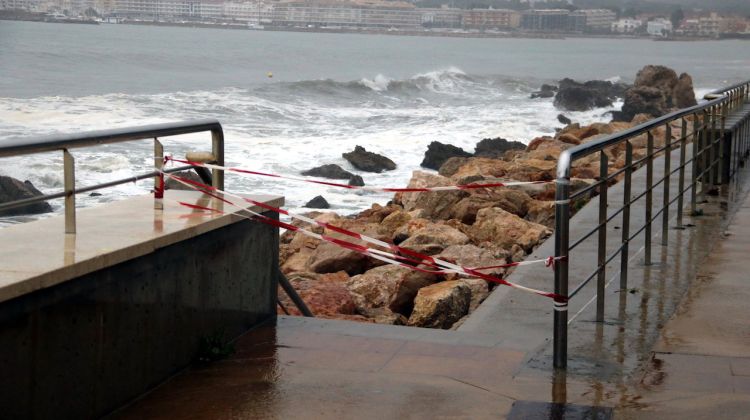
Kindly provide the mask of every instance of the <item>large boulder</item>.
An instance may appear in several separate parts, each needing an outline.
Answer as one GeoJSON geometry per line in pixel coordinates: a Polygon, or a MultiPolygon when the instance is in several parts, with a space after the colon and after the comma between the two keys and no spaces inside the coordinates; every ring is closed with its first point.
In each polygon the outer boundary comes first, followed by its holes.
{"type": "Polygon", "coordinates": [[[454,205],[451,209],[450,218],[458,220],[467,225],[471,225],[475,222],[478,211],[484,208],[491,207],[498,207],[524,218],[528,210],[528,203],[532,200],[530,196],[524,192],[516,189],[505,188],[501,188],[473,194],[463,199],[454,205]]]}
{"type": "Polygon", "coordinates": [[[612,106],[614,100],[623,96],[628,86],[620,83],[614,83],[607,81],[589,81],[582,83],[567,78],[560,81],[559,89],[554,100],[554,105],[559,108],[571,111],[584,111],[596,108],[612,106]]]}
{"type": "Polygon", "coordinates": [[[446,177],[450,177],[456,173],[460,167],[467,163],[470,158],[464,157],[451,157],[443,163],[440,167],[438,171],[439,175],[446,177]]]}
{"type": "Polygon", "coordinates": [[[423,167],[436,170],[439,170],[442,164],[452,157],[470,157],[473,155],[458,147],[449,144],[445,144],[435,141],[434,141],[429,144],[423,160],[420,165],[423,167]]]}
{"type": "MultiPolygon", "coordinates": [[[[394,203],[402,205],[405,211],[410,212],[417,209],[422,210],[422,217],[437,219],[446,219],[449,217],[452,205],[456,203],[469,194],[465,191],[440,191],[436,192],[412,192],[395,194],[394,203]]],[[[414,171],[407,188],[419,188],[443,186],[449,186],[455,183],[449,178],[420,171],[414,171]]]]}
{"type": "MultiPolygon", "coordinates": [[[[0,204],[10,202],[31,198],[43,195],[38,189],[36,189],[30,181],[23,182],[17,179],[7,176],[0,176],[0,204]]],[[[11,216],[29,214],[39,214],[53,211],[51,205],[45,201],[43,202],[35,203],[0,211],[0,216],[11,216]]]]}
{"type": "Polygon", "coordinates": [[[315,197],[306,203],[304,206],[306,208],[322,209],[326,209],[330,208],[330,205],[325,198],[319,195],[315,197]]]}
{"type": "Polygon", "coordinates": [[[387,265],[372,269],[360,275],[352,277],[347,284],[347,288],[352,294],[359,313],[366,314],[375,308],[385,308],[408,317],[412,313],[414,299],[420,289],[436,282],[440,279],[435,275],[412,270],[405,267],[387,265]]]}
{"type": "Polygon", "coordinates": [[[486,208],[478,211],[475,223],[468,229],[469,235],[474,243],[490,242],[507,250],[511,249],[514,245],[519,245],[527,254],[551,234],[551,230],[545,226],[525,220],[511,213],[499,208],[486,208]]]}
{"type": "Polygon", "coordinates": [[[622,111],[613,113],[613,120],[618,121],[632,121],[637,114],[647,114],[653,117],[658,117],[666,114],[677,108],[689,107],[696,104],[695,95],[692,84],[692,79],[689,75],[684,73],[678,77],[676,72],[668,67],[662,66],[647,65],[638,72],[634,86],[627,91],[622,111]]]}
{"type": "Polygon", "coordinates": [[[510,141],[499,137],[497,138],[487,138],[482,140],[476,144],[474,156],[476,157],[499,158],[503,157],[508,150],[524,150],[527,146],[523,143],[515,141],[510,141]]]}
{"type": "MultiPolygon", "coordinates": [[[[435,257],[445,261],[451,262],[466,268],[477,268],[497,266],[506,264],[508,261],[509,253],[501,248],[497,247],[490,247],[482,248],[472,244],[467,244],[463,245],[451,245],[435,257]]],[[[482,270],[483,273],[495,276],[502,276],[505,272],[505,268],[495,268],[493,269],[482,270]]],[[[452,273],[446,275],[446,280],[455,280],[464,277],[464,275],[452,273]]]]}
{"type": "MultiPolygon", "coordinates": [[[[355,315],[356,307],[352,296],[346,286],[349,276],[344,272],[324,275],[307,272],[298,272],[288,275],[288,280],[311,311],[317,317],[329,318],[338,315],[355,315]]],[[[280,287],[278,295],[280,301],[291,315],[302,315],[291,300],[280,287]]]]}
{"type": "Polygon", "coordinates": [[[345,170],[338,165],[334,164],[328,164],[320,166],[304,171],[302,171],[301,174],[306,176],[321,177],[331,179],[350,179],[355,175],[345,170]]]}
{"type": "Polygon", "coordinates": [[[555,96],[555,92],[557,92],[558,88],[557,86],[547,84],[543,84],[539,91],[533,92],[530,96],[531,99],[542,98],[551,98],[555,96]]]}
{"type": "Polygon", "coordinates": [[[360,146],[356,146],[352,152],[344,153],[343,152],[342,157],[351,163],[356,168],[363,171],[380,173],[381,172],[396,169],[396,164],[390,159],[382,155],[367,151],[367,150],[360,146]]]}
{"type": "Polygon", "coordinates": [[[447,281],[439,283],[420,289],[414,301],[414,308],[407,325],[414,326],[432,328],[447,329],[469,312],[471,300],[471,288],[461,280],[447,281]]]}
{"type": "Polygon", "coordinates": [[[423,254],[432,255],[438,254],[451,245],[463,245],[469,243],[469,237],[457,229],[446,225],[430,224],[425,227],[415,231],[404,241],[399,246],[423,254]]]}

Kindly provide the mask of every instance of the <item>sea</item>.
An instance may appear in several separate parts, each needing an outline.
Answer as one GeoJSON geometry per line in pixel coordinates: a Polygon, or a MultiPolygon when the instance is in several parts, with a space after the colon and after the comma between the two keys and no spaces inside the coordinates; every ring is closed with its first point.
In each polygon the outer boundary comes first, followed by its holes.
{"type": "MultiPolygon", "coordinates": [[[[680,42],[657,42],[645,39],[578,38],[548,39],[415,37],[387,35],[305,33],[125,25],[83,25],[34,22],[0,21],[0,143],[15,136],[29,137],[206,118],[219,119],[225,131],[227,165],[290,176],[319,165],[333,163],[362,176],[367,186],[404,187],[422,160],[428,144],[433,141],[452,144],[471,152],[480,139],[498,137],[525,142],[561,127],[551,99],[530,99],[530,94],[542,85],[567,77],[582,80],[598,79],[632,82],[637,71],[646,64],[661,64],[692,75],[698,95],[750,78],[750,42],[736,40],[680,42]],[[358,145],[391,158],[399,168],[379,174],[358,171],[340,156],[358,145]]],[[[337,213],[349,214],[389,200],[392,195],[356,192],[277,179],[228,174],[225,189],[234,193],[263,193],[284,195],[289,209],[301,212],[306,201],[322,194],[337,213]]],[[[153,170],[153,142],[146,140],[74,150],[78,186],[92,185],[153,170]]],[[[46,193],[62,189],[62,153],[47,153],[0,159],[0,173],[29,181],[46,193]]],[[[150,192],[152,181],[143,181],[103,190],[101,196],[79,195],[78,202],[82,207],[150,192]]],[[[166,153],[179,157],[192,150],[210,150],[210,137],[207,133],[164,138],[166,153]]],[[[563,112],[575,122],[608,121],[608,112],[622,104],[585,112],[563,112]]],[[[5,218],[0,224],[18,223],[29,218],[5,218]]],[[[63,204],[57,200],[52,206],[59,212],[63,204]]]]}

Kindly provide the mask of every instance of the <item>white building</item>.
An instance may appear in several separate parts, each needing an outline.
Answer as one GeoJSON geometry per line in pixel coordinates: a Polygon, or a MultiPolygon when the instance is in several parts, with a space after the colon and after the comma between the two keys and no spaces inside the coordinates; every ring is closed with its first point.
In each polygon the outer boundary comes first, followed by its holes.
{"type": "Polygon", "coordinates": [[[631,19],[621,19],[616,21],[611,24],[611,31],[618,33],[633,33],[643,26],[643,22],[641,20],[631,19]]]}
{"type": "Polygon", "coordinates": [[[672,33],[673,27],[672,23],[667,19],[659,18],[654,20],[647,23],[647,33],[652,36],[657,37],[665,37],[672,33]]]}

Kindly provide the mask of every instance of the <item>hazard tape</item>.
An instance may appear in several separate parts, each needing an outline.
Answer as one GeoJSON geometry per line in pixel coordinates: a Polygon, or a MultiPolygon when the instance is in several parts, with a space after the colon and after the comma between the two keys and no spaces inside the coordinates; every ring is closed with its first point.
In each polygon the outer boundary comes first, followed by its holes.
{"type": "Polygon", "coordinates": [[[195,162],[166,156],[165,160],[212,169],[227,171],[247,175],[254,175],[309,183],[353,190],[359,190],[363,191],[392,193],[403,192],[429,192],[452,191],[460,191],[491,188],[508,187],[527,185],[534,185],[554,183],[556,181],[523,181],[501,182],[479,184],[475,183],[448,186],[428,187],[413,187],[401,188],[358,186],[319,180],[281,175],[250,170],[234,167],[230,167],[200,162],[195,162]]]}
{"type": "MultiPolygon", "coordinates": [[[[219,194],[236,198],[269,210],[275,209],[265,204],[261,206],[259,202],[221,190],[215,187],[170,174],[161,172],[166,176],[191,188],[206,194],[252,215],[250,218],[281,228],[300,233],[310,237],[328,242],[356,252],[364,254],[387,263],[404,267],[417,271],[436,274],[449,273],[463,274],[472,277],[480,278],[486,281],[500,284],[560,301],[567,301],[567,297],[527,287],[496,277],[482,273],[474,269],[464,267],[391,244],[334,226],[334,231],[366,241],[375,241],[392,250],[403,252],[412,257],[420,258],[419,261],[412,258],[395,255],[388,252],[353,243],[310,231],[291,224],[276,220],[236,204],[218,195],[219,194]],[[430,270],[404,263],[398,260],[420,263],[435,267],[441,266],[443,268],[436,270],[430,270]]],[[[213,212],[226,213],[220,210],[183,202],[179,202],[182,206],[213,212]]],[[[280,209],[282,214],[292,215],[285,211],[280,209]]],[[[314,225],[319,223],[313,220],[314,225]]]]}

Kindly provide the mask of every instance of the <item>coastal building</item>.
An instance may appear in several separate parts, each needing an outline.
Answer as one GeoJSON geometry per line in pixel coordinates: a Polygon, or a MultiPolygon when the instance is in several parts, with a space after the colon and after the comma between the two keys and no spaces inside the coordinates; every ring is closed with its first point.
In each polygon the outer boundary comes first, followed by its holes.
{"type": "Polygon", "coordinates": [[[611,31],[616,33],[627,34],[633,33],[639,30],[643,26],[643,22],[641,20],[633,19],[621,19],[616,21],[611,24],[611,31]]]}
{"type": "Polygon", "coordinates": [[[698,31],[698,36],[711,37],[718,37],[720,33],[720,28],[722,24],[723,20],[717,13],[712,13],[708,16],[699,18],[698,31]]]}
{"type": "Polygon", "coordinates": [[[487,29],[491,28],[500,29],[504,29],[519,28],[521,20],[521,15],[518,11],[503,9],[471,9],[463,12],[463,25],[467,28],[476,28],[487,29]]]}
{"type": "Polygon", "coordinates": [[[462,26],[464,10],[446,7],[442,7],[437,9],[418,9],[422,17],[422,25],[426,27],[445,28],[458,28],[462,26]]]}
{"type": "Polygon", "coordinates": [[[415,29],[420,28],[422,24],[422,14],[413,5],[406,3],[399,4],[399,8],[361,7],[345,7],[332,4],[303,4],[287,3],[273,6],[272,21],[273,26],[300,27],[329,27],[386,28],[415,29]]]}
{"type": "Polygon", "coordinates": [[[563,32],[569,30],[568,18],[570,11],[563,9],[533,9],[531,10],[526,10],[522,12],[520,26],[523,30],[535,32],[563,32]]]}
{"type": "Polygon", "coordinates": [[[570,31],[575,32],[598,33],[603,33],[610,32],[612,24],[616,20],[616,15],[613,11],[606,9],[582,9],[570,13],[568,17],[568,26],[570,31]]]}
{"type": "Polygon", "coordinates": [[[673,27],[672,23],[667,19],[661,18],[657,18],[647,23],[647,33],[654,37],[665,37],[672,33],[673,27]]]}
{"type": "Polygon", "coordinates": [[[116,0],[114,13],[119,16],[156,20],[175,17],[184,18],[201,18],[201,0],[161,0],[157,1],[147,0],[116,0]]]}

